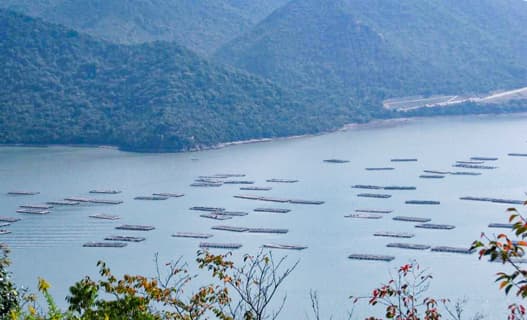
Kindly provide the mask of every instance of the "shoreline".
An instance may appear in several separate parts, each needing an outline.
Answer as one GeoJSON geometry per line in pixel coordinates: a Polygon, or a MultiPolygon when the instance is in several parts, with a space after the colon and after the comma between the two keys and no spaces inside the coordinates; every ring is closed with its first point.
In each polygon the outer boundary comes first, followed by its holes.
{"type": "Polygon", "coordinates": [[[290,136],[242,140],[220,143],[210,146],[200,146],[187,150],[138,150],[128,149],[113,145],[79,144],[28,144],[22,143],[0,144],[0,148],[9,147],[46,148],[61,147],[84,148],[91,148],[117,150],[125,152],[140,153],[179,153],[196,152],[221,149],[233,146],[280,141],[294,140],[325,135],[340,132],[346,132],[356,130],[394,127],[429,119],[436,118],[442,119],[449,118],[487,118],[499,116],[508,116],[515,115],[527,117],[527,112],[517,112],[519,113],[494,114],[449,115],[443,116],[399,117],[401,118],[380,119],[376,119],[363,123],[352,123],[346,124],[338,129],[316,133],[290,136]]]}

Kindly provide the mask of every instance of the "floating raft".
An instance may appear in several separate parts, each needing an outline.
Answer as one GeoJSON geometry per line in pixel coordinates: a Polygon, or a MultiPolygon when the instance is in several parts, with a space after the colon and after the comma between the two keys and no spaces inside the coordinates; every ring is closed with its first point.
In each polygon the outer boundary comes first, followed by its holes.
{"type": "Polygon", "coordinates": [[[289,199],[288,202],[292,204],[301,204],[316,205],[320,205],[326,203],[323,201],[311,200],[293,199],[289,199]]]}
{"type": "Polygon", "coordinates": [[[390,160],[392,161],[390,162],[416,162],[419,160],[416,158],[395,158],[390,160]]]}
{"type": "Polygon", "coordinates": [[[240,190],[255,191],[269,191],[273,189],[270,187],[240,187],[240,190]]]}
{"type": "Polygon", "coordinates": [[[438,252],[458,253],[465,254],[471,254],[475,252],[475,249],[466,248],[460,247],[438,246],[436,247],[431,248],[431,251],[438,252]]]}
{"type": "Polygon", "coordinates": [[[29,209],[19,209],[15,211],[18,213],[32,214],[36,214],[41,215],[48,214],[51,212],[48,210],[30,209],[29,209]]]}
{"type": "Polygon", "coordinates": [[[360,260],[380,261],[384,261],[389,262],[395,259],[395,257],[393,256],[382,255],[362,254],[352,254],[348,256],[349,259],[360,260]]]}
{"type": "Polygon", "coordinates": [[[155,227],[154,226],[142,225],[122,225],[115,228],[116,229],[122,230],[141,231],[150,231],[155,229],[155,227]]]}
{"type": "Polygon", "coordinates": [[[215,243],[205,242],[201,242],[199,246],[201,247],[199,248],[210,248],[229,249],[238,249],[242,247],[242,244],[236,243],[215,243]]]}
{"type": "Polygon", "coordinates": [[[470,158],[471,160],[480,161],[495,161],[499,159],[496,157],[485,157],[479,156],[475,156],[470,158]]]}
{"type": "Polygon", "coordinates": [[[527,157],[527,153],[509,153],[508,156],[519,157],[527,157]]]}
{"type": "Polygon", "coordinates": [[[261,233],[280,234],[284,234],[288,233],[289,230],[288,229],[270,228],[249,228],[248,231],[250,233],[261,233]]]}
{"type": "Polygon", "coordinates": [[[224,181],[224,184],[242,184],[247,185],[256,183],[254,181],[238,180],[227,180],[229,181],[224,181]]]}
{"type": "Polygon", "coordinates": [[[218,173],[220,174],[215,174],[214,177],[223,178],[236,178],[245,177],[246,175],[247,174],[231,173],[218,173]]]}
{"type": "Polygon", "coordinates": [[[3,235],[11,233],[10,231],[2,229],[0,229],[0,235],[3,235]]]}
{"type": "Polygon", "coordinates": [[[440,205],[440,201],[430,200],[408,200],[404,202],[407,204],[422,205],[440,205]]]}
{"type": "Polygon", "coordinates": [[[198,182],[190,184],[191,187],[219,187],[223,185],[224,184],[219,182],[217,183],[211,183],[201,182],[198,182]]]}
{"type": "Polygon", "coordinates": [[[111,241],[115,241],[134,242],[141,242],[146,240],[146,238],[142,237],[124,236],[107,236],[109,237],[105,237],[104,240],[111,241]]]}
{"type": "Polygon", "coordinates": [[[23,196],[37,195],[41,193],[40,192],[24,191],[11,191],[7,192],[8,195],[23,196]]]}
{"type": "Polygon", "coordinates": [[[51,205],[21,205],[20,208],[29,209],[45,210],[53,208],[53,206],[51,205]]]}
{"type": "Polygon", "coordinates": [[[413,222],[424,223],[429,222],[433,219],[427,218],[416,217],[406,216],[398,216],[391,218],[396,221],[413,222]]]}
{"type": "Polygon", "coordinates": [[[474,176],[478,176],[482,174],[483,173],[477,172],[468,172],[462,171],[459,171],[455,172],[451,172],[448,174],[453,175],[459,175],[474,176]]]}
{"type": "Polygon", "coordinates": [[[456,161],[456,163],[463,164],[484,164],[484,161],[456,161]]]}
{"type": "Polygon", "coordinates": [[[264,243],[263,248],[278,249],[297,250],[303,250],[309,248],[306,246],[291,245],[285,244],[265,244],[264,243]]]}
{"type": "Polygon", "coordinates": [[[350,218],[367,219],[380,219],[384,216],[377,214],[359,213],[355,213],[357,214],[352,214],[344,216],[346,218],[350,218]]]}
{"type": "Polygon", "coordinates": [[[213,235],[211,234],[200,233],[182,232],[178,232],[174,234],[173,233],[172,237],[188,238],[203,239],[207,239],[213,237],[213,235]]]}
{"type": "Polygon", "coordinates": [[[497,203],[510,204],[514,204],[523,205],[525,202],[521,200],[500,199],[496,198],[484,197],[480,197],[466,196],[465,197],[461,197],[458,199],[462,200],[479,201],[497,203]]]}
{"type": "Polygon", "coordinates": [[[423,223],[425,224],[419,224],[414,226],[417,228],[431,229],[446,230],[450,230],[455,228],[455,226],[451,225],[441,224],[437,224],[423,223]]]}
{"type": "Polygon", "coordinates": [[[199,211],[216,212],[220,212],[225,211],[225,208],[215,207],[196,206],[195,206],[188,209],[191,209],[189,210],[199,211]]]}
{"type": "Polygon", "coordinates": [[[88,242],[83,244],[83,247],[91,247],[116,248],[121,248],[127,246],[127,243],[119,242],[88,242]]]}
{"type": "Polygon", "coordinates": [[[431,246],[427,245],[420,244],[416,244],[398,243],[390,243],[385,246],[392,248],[412,249],[415,250],[427,250],[431,248],[431,246]]]}
{"type": "Polygon", "coordinates": [[[491,223],[487,226],[490,228],[502,228],[511,229],[513,228],[513,224],[503,223],[491,223]]]}
{"type": "Polygon", "coordinates": [[[447,171],[431,170],[423,170],[423,172],[435,175],[445,175],[450,173],[447,171]]]}
{"type": "Polygon", "coordinates": [[[223,231],[238,232],[246,232],[250,229],[246,227],[242,227],[226,226],[223,225],[219,226],[214,226],[210,229],[223,231]]]}
{"type": "Polygon", "coordinates": [[[12,217],[10,217],[0,216],[0,222],[5,222],[12,223],[17,222],[21,220],[20,218],[12,217]]]}
{"type": "Polygon", "coordinates": [[[77,201],[49,201],[45,204],[56,206],[73,206],[78,205],[81,203],[77,201]]]}
{"type": "Polygon", "coordinates": [[[136,200],[165,200],[169,199],[169,197],[163,196],[137,196],[133,199],[136,200]]]}
{"type": "Polygon", "coordinates": [[[352,187],[352,188],[361,189],[372,189],[376,190],[379,189],[383,189],[383,187],[382,186],[372,185],[355,185],[353,186],[352,187]]]}
{"type": "Polygon", "coordinates": [[[118,194],[122,192],[119,190],[90,190],[89,193],[96,194],[118,194]]]}
{"type": "Polygon", "coordinates": [[[120,217],[116,215],[100,214],[89,215],[90,219],[91,218],[107,220],[119,220],[120,218],[120,217]]]}
{"type": "Polygon", "coordinates": [[[374,213],[389,214],[393,212],[393,210],[377,209],[356,209],[355,212],[357,212],[362,213],[360,212],[367,213],[374,213]]]}
{"type": "Polygon", "coordinates": [[[403,238],[413,238],[415,235],[411,233],[405,233],[391,232],[387,231],[389,232],[377,232],[373,234],[375,236],[380,237],[384,237],[403,238]]]}
{"type": "Polygon", "coordinates": [[[246,216],[248,215],[248,212],[234,211],[223,211],[221,212],[217,212],[216,214],[220,215],[233,217],[246,216]]]}
{"type": "Polygon", "coordinates": [[[395,168],[391,167],[367,167],[369,168],[365,168],[365,170],[370,171],[382,171],[395,170],[395,168]]]}
{"type": "Polygon", "coordinates": [[[299,181],[300,180],[292,179],[280,179],[272,178],[274,179],[270,179],[266,180],[267,182],[280,183],[295,183],[299,181]]]}
{"type": "Polygon", "coordinates": [[[388,194],[381,194],[363,193],[359,193],[361,194],[357,194],[357,197],[377,198],[383,198],[381,199],[391,198],[392,196],[388,194]]]}
{"type": "Polygon", "coordinates": [[[2,222],[4,223],[0,223],[0,228],[7,227],[11,225],[11,223],[4,222],[6,223],[2,222]]]}
{"type": "Polygon", "coordinates": [[[420,175],[419,178],[426,179],[442,179],[445,177],[442,175],[438,175],[429,174],[425,175],[420,175]]]}
{"type": "Polygon", "coordinates": [[[480,165],[466,164],[462,164],[458,163],[451,166],[456,167],[472,169],[495,169],[498,167],[494,166],[480,165]]]}
{"type": "Polygon", "coordinates": [[[382,188],[385,190],[414,190],[418,189],[414,186],[386,186],[382,188]]]}
{"type": "Polygon", "coordinates": [[[291,211],[290,209],[278,208],[257,208],[252,211],[258,212],[262,212],[277,213],[287,213],[291,211]]]}
{"type": "Polygon", "coordinates": [[[102,204],[110,204],[114,205],[121,204],[124,202],[120,200],[95,199],[78,197],[68,197],[70,198],[66,198],[63,200],[69,201],[85,203],[102,204]]]}
{"type": "Polygon", "coordinates": [[[351,162],[349,160],[337,159],[327,159],[323,160],[323,162],[330,163],[342,164],[343,163],[347,163],[351,162]]]}
{"type": "Polygon", "coordinates": [[[212,213],[201,214],[200,217],[217,220],[223,221],[225,220],[229,220],[233,218],[230,216],[223,215],[220,213],[214,213],[210,212],[212,213]]]}
{"type": "Polygon", "coordinates": [[[182,197],[185,195],[181,193],[154,193],[152,194],[153,196],[168,197],[176,198],[178,197],[182,197]]]}

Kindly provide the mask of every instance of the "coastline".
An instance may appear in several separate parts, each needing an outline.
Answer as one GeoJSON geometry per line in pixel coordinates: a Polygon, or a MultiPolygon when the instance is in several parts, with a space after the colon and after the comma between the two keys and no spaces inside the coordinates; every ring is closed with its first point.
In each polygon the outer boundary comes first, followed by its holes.
{"type": "Polygon", "coordinates": [[[0,148],[7,147],[49,148],[56,147],[93,148],[116,150],[125,152],[142,153],[174,153],[197,152],[209,150],[215,150],[233,146],[280,141],[294,140],[325,135],[340,132],[345,132],[357,130],[383,128],[387,128],[399,126],[428,119],[437,118],[441,119],[450,118],[485,118],[501,116],[505,116],[509,117],[513,115],[523,117],[527,117],[527,112],[520,112],[516,113],[492,114],[475,114],[435,116],[406,117],[383,119],[376,119],[363,123],[350,123],[334,130],[316,133],[290,136],[269,138],[252,139],[224,142],[209,146],[197,146],[191,149],[185,150],[152,150],[128,149],[113,145],[79,144],[26,144],[22,143],[0,144],[0,148]]]}

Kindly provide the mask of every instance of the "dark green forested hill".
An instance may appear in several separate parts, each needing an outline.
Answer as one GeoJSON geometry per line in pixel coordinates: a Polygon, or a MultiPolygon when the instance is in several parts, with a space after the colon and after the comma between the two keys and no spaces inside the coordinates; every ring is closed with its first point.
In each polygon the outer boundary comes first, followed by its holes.
{"type": "Polygon", "coordinates": [[[248,30],[274,10],[286,3],[288,0],[198,0],[81,0],[0,0],[0,7],[13,9],[31,16],[38,16],[48,21],[62,24],[72,28],[109,41],[124,43],[132,43],[147,42],[157,40],[173,40],[203,55],[208,55],[218,47],[248,30]]]}
{"type": "Polygon", "coordinates": [[[317,118],[304,106],[294,102],[288,94],[269,82],[247,74],[215,66],[176,44],[159,42],[139,45],[118,45],[100,41],[65,28],[9,11],[0,10],[0,116],[0,143],[74,143],[115,144],[127,149],[152,151],[185,150],[213,145],[220,142],[300,134],[326,129],[336,124],[325,118],[317,118]]]}
{"type": "Polygon", "coordinates": [[[397,0],[293,0],[263,21],[250,32],[238,38],[221,48],[215,55],[216,59],[270,79],[280,84],[322,99],[330,95],[343,102],[351,98],[365,99],[374,105],[384,98],[418,94],[451,93],[460,94],[527,86],[527,2],[520,0],[397,0]]]}

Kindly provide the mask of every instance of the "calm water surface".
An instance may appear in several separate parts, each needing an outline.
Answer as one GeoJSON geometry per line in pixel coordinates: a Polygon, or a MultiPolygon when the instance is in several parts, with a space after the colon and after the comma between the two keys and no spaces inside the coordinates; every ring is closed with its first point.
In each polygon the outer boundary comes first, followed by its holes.
{"type": "MultiPolygon", "coordinates": [[[[246,253],[256,253],[263,243],[285,243],[307,245],[309,249],[299,252],[273,251],[276,256],[287,254],[291,264],[299,258],[301,263],[285,284],[288,300],[282,319],[306,318],[310,311],[308,294],[310,289],[318,290],[324,315],[334,314],[340,320],[351,306],[348,296],[368,294],[372,288],[387,280],[396,267],[415,259],[435,276],[429,294],[441,297],[458,298],[469,297],[467,309],[470,313],[477,309],[491,318],[502,318],[508,303],[493,281],[494,275],[503,266],[478,260],[476,256],[387,248],[387,242],[404,242],[397,239],[372,237],[375,231],[413,232],[417,237],[406,242],[432,245],[467,246],[484,231],[494,233],[501,230],[486,228],[489,222],[505,222],[507,205],[460,201],[458,197],[467,195],[524,199],[527,188],[527,158],[506,156],[509,152],[527,153],[527,117],[523,115],[433,119],[413,121],[397,126],[378,128],[363,128],[315,137],[230,147],[220,150],[175,154],[134,154],[109,149],[60,147],[40,148],[3,147],[0,153],[0,215],[22,217],[8,228],[12,234],[0,236],[0,241],[12,246],[13,274],[18,283],[34,288],[37,277],[44,277],[53,284],[53,293],[61,297],[66,296],[68,286],[85,275],[96,275],[96,260],[105,259],[116,273],[138,273],[152,275],[154,271],[153,256],[158,251],[162,262],[181,257],[192,264],[200,240],[170,237],[173,232],[184,231],[213,233],[211,241],[243,243],[243,248],[233,253],[236,260],[246,253]],[[71,196],[88,196],[91,189],[120,189],[122,194],[97,197],[123,200],[124,204],[113,206],[96,205],[53,209],[51,214],[43,216],[15,214],[19,205],[39,203],[71,196]],[[497,156],[496,170],[484,170],[482,176],[447,176],[443,179],[418,179],[423,170],[454,170],[451,166],[456,160],[467,160],[472,156],[497,156]],[[193,188],[188,186],[198,175],[212,175],[219,173],[244,173],[244,180],[254,180],[257,186],[269,186],[274,188],[269,192],[239,191],[239,185],[225,185],[219,188],[193,188]],[[105,236],[115,234],[147,236],[147,240],[121,249],[105,248],[82,248],[84,242],[102,240],[105,236]],[[356,194],[369,191],[349,188],[355,184],[400,185],[417,186],[416,191],[390,191],[391,199],[359,198],[356,194]],[[265,203],[233,198],[233,195],[247,193],[325,201],[321,206],[265,203]],[[248,211],[250,215],[223,222],[200,218],[199,212],[188,210],[192,206],[216,206],[235,211],[248,211]],[[242,234],[210,230],[212,226],[220,224],[253,227],[289,228],[286,235],[242,234]],[[430,217],[432,222],[456,225],[456,229],[448,231],[416,229],[413,223],[392,221],[394,215],[430,217]],[[393,213],[380,220],[352,220],[343,216],[361,208],[392,209],[393,213]],[[390,263],[347,260],[349,253],[372,253],[393,255],[397,258],[390,263]],[[154,192],[182,192],[186,196],[162,201],[144,201],[132,200],[137,195],[149,195],[154,192]],[[121,223],[154,225],[156,229],[150,232],[117,232],[113,228],[121,223]],[[289,207],[291,213],[277,214],[251,212],[255,207],[289,207]],[[121,221],[98,221],[87,217],[95,212],[121,215],[121,221]],[[440,206],[405,205],[405,199],[440,200],[440,206]],[[38,196],[18,197],[4,195],[11,190],[32,190],[41,192],[38,196]],[[266,183],[268,178],[293,178],[301,181],[293,184],[266,183]],[[350,159],[347,164],[328,164],[321,161],[330,158],[350,159]],[[419,162],[391,163],[390,158],[418,158],[419,162]],[[366,171],[365,167],[386,167],[395,167],[394,171],[366,171]]],[[[365,311],[358,307],[355,314],[363,316],[365,311]]]]}

